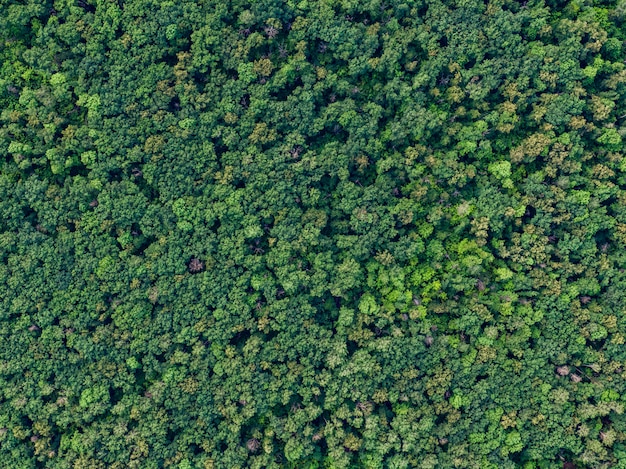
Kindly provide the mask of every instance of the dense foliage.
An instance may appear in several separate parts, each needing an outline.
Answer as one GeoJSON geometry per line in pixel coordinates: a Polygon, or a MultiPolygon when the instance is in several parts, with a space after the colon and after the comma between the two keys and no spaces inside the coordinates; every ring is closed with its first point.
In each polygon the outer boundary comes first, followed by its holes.
{"type": "Polygon", "coordinates": [[[0,463],[6,468],[438,468],[522,468],[626,467],[626,68],[626,2],[591,0],[203,0],[0,0],[0,463]]]}

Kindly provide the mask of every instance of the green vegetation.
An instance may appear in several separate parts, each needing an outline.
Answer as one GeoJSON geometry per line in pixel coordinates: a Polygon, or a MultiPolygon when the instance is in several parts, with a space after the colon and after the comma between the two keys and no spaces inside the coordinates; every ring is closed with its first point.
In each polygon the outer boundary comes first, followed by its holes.
{"type": "Polygon", "coordinates": [[[626,468],[626,1],[598,0],[54,0],[0,0],[0,466],[13,469],[234,468],[626,468]]]}

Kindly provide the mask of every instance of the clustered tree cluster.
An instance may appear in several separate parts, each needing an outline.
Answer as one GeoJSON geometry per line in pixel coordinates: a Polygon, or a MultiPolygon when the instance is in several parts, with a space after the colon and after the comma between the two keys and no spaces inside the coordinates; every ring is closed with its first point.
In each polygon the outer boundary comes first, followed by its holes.
{"type": "Polygon", "coordinates": [[[233,468],[626,468],[626,1],[601,0],[0,0],[0,466],[14,469],[233,468]]]}

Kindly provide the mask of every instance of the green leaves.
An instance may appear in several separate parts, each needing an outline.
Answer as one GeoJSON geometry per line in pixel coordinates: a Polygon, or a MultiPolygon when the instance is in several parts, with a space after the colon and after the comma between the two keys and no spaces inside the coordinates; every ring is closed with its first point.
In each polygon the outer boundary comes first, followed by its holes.
{"type": "Polygon", "coordinates": [[[253,82],[257,77],[256,73],[254,71],[254,63],[240,63],[237,69],[238,76],[244,85],[247,85],[253,82]]]}
{"type": "Polygon", "coordinates": [[[469,2],[270,2],[243,3],[127,0],[122,4],[89,1],[7,2],[0,18],[0,175],[0,431],[5,465],[12,467],[362,467],[527,467],[575,464],[581,467],[612,467],[622,458],[625,324],[622,320],[626,231],[623,146],[624,84],[622,7],[566,2],[561,5],[469,2]]]}
{"type": "Polygon", "coordinates": [[[373,315],[378,312],[379,307],[374,297],[370,294],[366,292],[361,298],[358,305],[359,311],[363,314],[368,316],[373,315]]]}
{"type": "Polygon", "coordinates": [[[622,137],[615,128],[608,128],[603,130],[602,134],[596,140],[601,144],[613,149],[617,150],[622,142],[622,137]]]}

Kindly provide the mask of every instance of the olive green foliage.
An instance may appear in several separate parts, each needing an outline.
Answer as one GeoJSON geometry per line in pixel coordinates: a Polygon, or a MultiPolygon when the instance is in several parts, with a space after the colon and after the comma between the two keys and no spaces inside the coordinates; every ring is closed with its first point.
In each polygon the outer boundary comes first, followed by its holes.
{"type": "Polygon", "coordinates": [[[0,466],[10,468],[246,468],[626,468],[626,35],[625,0],[254,0],[0,0],[0,466]]]}

